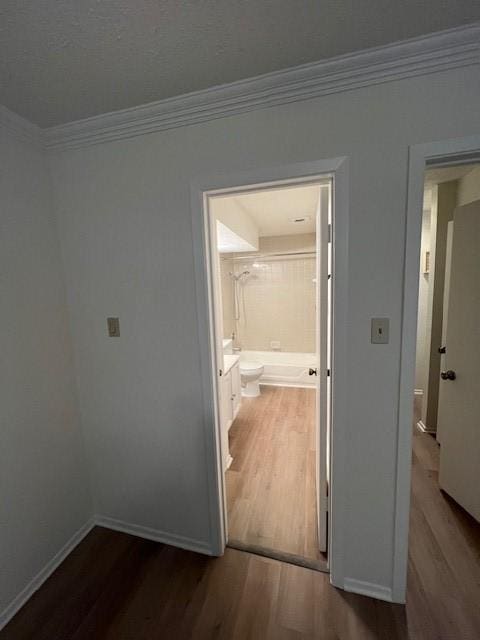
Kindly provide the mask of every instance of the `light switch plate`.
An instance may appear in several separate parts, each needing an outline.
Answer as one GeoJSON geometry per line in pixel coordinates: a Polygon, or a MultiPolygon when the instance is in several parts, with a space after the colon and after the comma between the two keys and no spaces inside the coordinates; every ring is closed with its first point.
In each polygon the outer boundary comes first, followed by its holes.
{"type": "Polygon", "coordinates": [[[107,320],[108,333],[109,337],[118,337],[120,336],[120,332],[119,319],[118,317],[108,317],[107,320]]]}
{"type": "Polygon", "coordinates": [[[389,341],[389,318],[377,318],[371,318],[371,344],[387,344],[389,341]]]}

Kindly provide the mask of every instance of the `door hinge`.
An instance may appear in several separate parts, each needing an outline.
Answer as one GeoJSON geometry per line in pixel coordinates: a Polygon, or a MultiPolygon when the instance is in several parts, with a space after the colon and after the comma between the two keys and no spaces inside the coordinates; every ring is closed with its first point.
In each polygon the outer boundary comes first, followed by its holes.
{"type": "Polygon", "coordinates": [[[332,241],[332,225],[330,224],[328,224],[328,243],[331,243],[332,241]]]}
{"type": "Polygon", "coordinates": [[[221,377],[223,374],[223,370],[221,369],[219,369],[219,376],[221,377]]]}
{"type": "Polygon", "coordinates": [[[329,367],[327,370],[327,377],[330,377],[331,373],[331,371],[329,367]]]}

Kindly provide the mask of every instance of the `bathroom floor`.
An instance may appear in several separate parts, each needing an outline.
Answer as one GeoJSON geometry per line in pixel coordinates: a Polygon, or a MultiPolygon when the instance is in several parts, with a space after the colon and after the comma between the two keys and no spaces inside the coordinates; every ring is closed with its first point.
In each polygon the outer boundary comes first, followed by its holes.
{"type": "Polygon", "coordinates": [[[316,521],[315,476],[315,391],[311,389],[263,386],[259,398],[243,398],[240,411],[229,431],[230,452],[234,460],[226,474],[228,513],[229,546],[245,549],[321,570],[326,570],[326,556],[318,551],[316,521]]]}

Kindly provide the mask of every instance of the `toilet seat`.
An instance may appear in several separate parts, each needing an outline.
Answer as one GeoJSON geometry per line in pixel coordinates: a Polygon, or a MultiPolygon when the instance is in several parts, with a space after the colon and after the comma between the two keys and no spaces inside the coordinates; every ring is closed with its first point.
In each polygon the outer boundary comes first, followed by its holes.
{"type": "Polygon", "coordinates": [[[250,373],[263,367],[262,363],[261,363],[257,361],[240,361],[239,365],[240,367],[240,371],[242,371],[250,373]]]}

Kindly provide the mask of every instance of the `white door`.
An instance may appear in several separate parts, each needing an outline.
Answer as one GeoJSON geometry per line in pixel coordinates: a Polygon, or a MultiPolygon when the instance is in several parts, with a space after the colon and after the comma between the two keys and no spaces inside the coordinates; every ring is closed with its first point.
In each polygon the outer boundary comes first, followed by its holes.
{"type": "Polygon", "coordinates": [[[328,250],[329,234],[328,219],[330,192],[330,186],[321,186],[319,200],[317,210],[317,226],[316,297],[316,374],[316,378],[317,464],[316,475],[318,534],[319,551],[326,551],[327,545],[328,482],[327,475],[328,398],[328,388],[327,371],[329,367],[328,360],[328,290],[329,286],[328,275],[328,250]]]}
{"type": "MultiPolygon", "coordinates": [[[[440,371],[446,370],[446,355],[445,346],[447,337],[448,314],[451,268],[452,241],[453,239],[453,219],[447,225],[446,251],[445,264],[444,292],[443,299],[442,329],[440,366],[440,371]]],[[[445,402],[444,393],[445,385],[439,385],[439,394],[437,416],[437,424],[436,439],[441,444],[442,433],[445,402]]]]}
{"type": "Polygon", "coordinates": [[[480,200],[455,209],[454,218],[445,361],[446,368],[442,373],[442,431],[441,438],[439,483],[442,489],[452,497],[480,522],[480,308],[480,200]]]}

